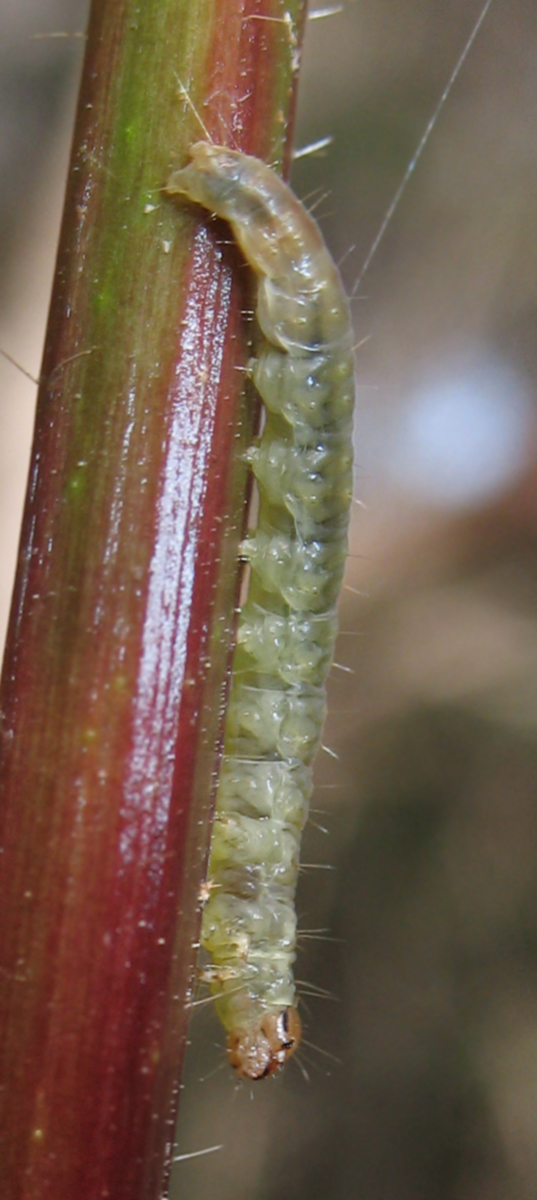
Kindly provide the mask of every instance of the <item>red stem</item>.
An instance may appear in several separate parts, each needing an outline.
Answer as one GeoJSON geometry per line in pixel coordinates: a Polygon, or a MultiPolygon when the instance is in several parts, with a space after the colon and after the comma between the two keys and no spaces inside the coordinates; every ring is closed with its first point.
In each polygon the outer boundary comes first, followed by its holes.
{"type": "MultiPolygon", "coordinates": [[[[2,740],[0,815],[0,1173],[2,1200],[157,1200],[169,1162],[199,923],[198,895],[205,867],[238,580],[237,547],[243,520],[246,473],[240,452],[251,432],[252,404],[245,411],[239,370],[248,353],[243,310],[248,304],[248,278],[233,247],[221,244],[222,230],[162,198],[161,186],[199,132],[189,110],[181,128],[177,77],[187,79],[212,135],[271,159],[283,158],[296,78],[288,25],[249,19],[275,13],[269,0],[148,0],[142,11],[136,0],[98,0],[93,6],[43,368],[18,569],[1,690],[2,740]]],[[[288,8],[301,29],[304,4],[298,0],[288,8]]]]}

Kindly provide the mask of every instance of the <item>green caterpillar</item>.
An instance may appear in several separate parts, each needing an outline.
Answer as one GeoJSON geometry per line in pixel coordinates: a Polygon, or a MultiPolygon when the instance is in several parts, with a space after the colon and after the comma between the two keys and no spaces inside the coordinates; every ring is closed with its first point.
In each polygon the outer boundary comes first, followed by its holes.
{"type": "Polygon", "coordinates": [[[192,146],[190,164],[172,175],[166,191],[183,195],[226,220],[257,280],[257,317],[264,343],[250,370],[267,412],[262,436],[247,455],[259,489],[258,528],[242,543],[241,554],[251,564],[248,594],[239,619],[224,751],[209,863],[208,896],[203,913],[201,941],[213,958],[210,979],[219,1016],[227,1032],[229,1058],[239,1076],[254,1080],[275,1073],[298,1047],[301,1033],[293,974],[296,943],[295,895],[301,837],[312,787],[311,764],[319,744],[325,713],[325,681],[332,659],[337,628],[336,610],[347,550],[347,532],[352,491],[352,423],[355,398],[353,344],[349,306],[338,271],[316,224],[285,183],[258,159],[203,141],[192,146]]]}

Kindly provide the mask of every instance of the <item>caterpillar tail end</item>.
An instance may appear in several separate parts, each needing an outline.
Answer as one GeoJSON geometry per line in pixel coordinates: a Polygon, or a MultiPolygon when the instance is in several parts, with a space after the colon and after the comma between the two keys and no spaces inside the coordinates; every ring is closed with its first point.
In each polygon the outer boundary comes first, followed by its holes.
{"type": "Polygon", "coordinates": [[[235,1068],[238,1077],[251,1080],[261,1079],[275,1074],[295,1052],[301,1040],[301,1020],[295,1007],[288,1007],[277,1012],[266,1013],[259,1025],[247,1030],[239,1030],[229,1034],[227,1046],[230,1064],[235,1068]]]}
{"type": "Polygon", "coordinates": [[[233,199],[241,170],[241,164],[245,156],[235,151],[205,141],[196,143],[189,148],[190,162],[184,167],[173,172],[168,180],[164,190],[169,195],[184,195],[192,201],[199,204],[217,215],[228,218],[229,202],[233,205],[233,199]]]}

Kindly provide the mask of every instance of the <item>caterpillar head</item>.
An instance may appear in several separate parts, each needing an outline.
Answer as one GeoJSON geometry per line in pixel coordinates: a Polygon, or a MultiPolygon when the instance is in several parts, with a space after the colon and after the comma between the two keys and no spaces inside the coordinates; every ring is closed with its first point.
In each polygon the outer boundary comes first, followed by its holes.
{"type": "Polygon", "coordinates": [[[248,1029],[236,1031],[228,1035],[228,1054],[231,1065],[236,1069],[238,1077],[253,1080],[260,1079],[275,1074],[294,1053],[301,1041],[301,1020],[295,1007],[288,1007],[276,1012],[266,1012],[257,1025],[248,1029]]]}

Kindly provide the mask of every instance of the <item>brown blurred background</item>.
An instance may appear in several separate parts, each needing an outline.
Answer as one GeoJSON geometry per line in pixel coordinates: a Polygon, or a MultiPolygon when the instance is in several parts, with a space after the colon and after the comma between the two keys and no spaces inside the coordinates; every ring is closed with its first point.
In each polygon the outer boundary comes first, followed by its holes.
{"type": "MultiPolygon", "coordinates": [[[[178,1153],[224,1142],[220,1153],[177,1165],[177,1195],[218,1200],[534,1200],[537,1195],[537,619],[537,240],[535,230],[537,71],[537,11],[532,0],[496,0],[355,301],[358,382],[356,505],[338,651],[325,742],[340,758],[320,754],[314,819],[307,835],[302,873],[298,902],[302,929],[330,933],[301,940],[297,976],[334,998],[303,997],[307,1046],[279,1080],[237,1089],[223,1058],[223,1040],[209,1004],[196,1010],[179,1129],[178,1153]]],[[[335,143],[325,155],[297,162],[293,181],[300,196],[322,197],[317,212],[351,291],[379,224],[480,11],[481,0],[349,0],[342,14],[312,24],[307,37],[297,144],[331,134],[335,143]]],[[[31,34],[83,29],[85,5],[63,0],[21,0],[4,14],[0,65],[1,345],[38,373],[82,42],[33,38],[31,34]]],[[[1,362],[0,457],[1,614],[7,610],[31,429],[33,386],[1,362]]]]}

